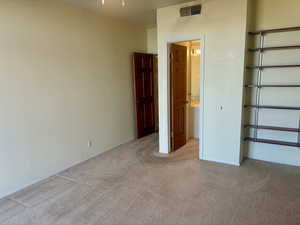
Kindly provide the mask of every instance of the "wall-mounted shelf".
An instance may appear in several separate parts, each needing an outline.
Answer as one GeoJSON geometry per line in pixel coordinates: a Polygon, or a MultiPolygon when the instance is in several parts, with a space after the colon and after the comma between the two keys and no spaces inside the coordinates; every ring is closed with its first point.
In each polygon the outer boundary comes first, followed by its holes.
{"type": "Polygon", "coordinates": [[[249,35],[263,35],[271,33],[289,32],[296,31],[300,31],[300,27],[286,27],[288,28],[284,28],[272,29],[262,30],[251,32],[249,32],[249,35]]]}
{"type": "Polygon", "coordinates": [[[300,110],[300,107],[296,107],[280,106],[275,106],[259,105],[245,105],[246,108],[251,108],[266,109],[274,109],[289,110],[300,110]]]}
{"type": "Polygon", "coordinates": [[[262,51],[260,52],[267,51],[282,50],[296,49],[300,49],[300,45],[292,45],[290,46],[275,46],[271,47],[255,48],[251,48],[247,49],[251,52],[253,52],[262,51]]]}
{"type": "Polygon", "coordinates": [[[248,137],[244,139],[247,141],[259,143],[262,143],[269,144],[285,146],[292,147],[300,148],[300,143],[289,142],[281,141],[266,139],[261,139],[248,137]]]}
{"type": "Polygon", "coordinates": [[[259,126],[249,124],[244,126],[246,127],[245,128],[257,129],[266,130],[282,131],[288,132],[292,132],[299,133],[300,131],[300,129],[296,128],[279,127],[269,126],[257,125],[259,126]]]}
{"type": "Polygon", "coordinates": [[[298,85],[284,85],[280,84],[278,85],[245,85],[246,88],[300,88],[300,84],[298,85]]]}
{"type": "Polygon", "coordinates": [[[263,79],[262,78],[264,69],[275,69],[296,68],[300,68],[300,64],[278,65],[264,65],[264,51],[274,51],[287,50],[300,49],[300,45],[275,46],[265,47],[265,34],[297,31],[300,31],[300,26],[296,27],[291,27],[275,29],[261,30],[253,32],[249,32],[249,35],[259,35],[259,47],[253,48],[248,49],[249,52],[253,52],[258,54],[258,60],[256,65],[248,66],[245,68],[251,70],[256,70],[255,72],[257,75],[256,82],[252,84],[245,85],[245,88],[255,88],[255,103],[251,104],[245,105],[245,108],[254,108],[254,124],[249,124],[245,125],[245,129],[253,129],[253,137],[249,137],[245,138],[245,142],[246,141],[276,145],[279,145],[300,148],[300,120],[299,123],[299,128],[278,127],[274,126],[269,126],[259,125],[260,109],[283,110],[293,110],[300,111],[300,107],[285,106],[281,106],[261,105],[261,93],[263,92],[263,88],[299,88],[300,84],[262,84],[263,79]],[[298,134],[298,140],[296,143],[276,140],[263,139],[259,138],[259,130],[268,130],[288,132],[293,132],[298,134]]]}
{"type": "Polygon", "coordinates": [[[259,70],[265,69],[280,68],[293,68],[300,67],[300,64],[295,64],[293,65],[273,65],[257,66],[248,66],[245,68],[250,69],[261,69],[259,70]]]}

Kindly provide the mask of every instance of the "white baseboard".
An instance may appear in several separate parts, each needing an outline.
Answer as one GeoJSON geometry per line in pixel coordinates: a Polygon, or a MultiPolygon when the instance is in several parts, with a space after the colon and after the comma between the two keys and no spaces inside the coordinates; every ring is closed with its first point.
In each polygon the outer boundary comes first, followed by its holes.
{"type": "Polygon", "coordinates": [[[242,164],[240,162],[238,163],[226,161],[221,160],[207,159],[199,159],[201,160],[213,162],[218,163],[225,164],[233,166],[238,166],[238,167],[242,164]]]}
{"type": "Polygon", "coordinates": [[[283,165],[292,166],[296,166],[300,167],[300,163],[290,162],[286,162],[279,160],[275,160],[263,159],[259,157],[251,156],[252,157],[246,156],[245,155],[244,159],[249,159],[261,161],[266,162],[279,164],[283,165]]]}

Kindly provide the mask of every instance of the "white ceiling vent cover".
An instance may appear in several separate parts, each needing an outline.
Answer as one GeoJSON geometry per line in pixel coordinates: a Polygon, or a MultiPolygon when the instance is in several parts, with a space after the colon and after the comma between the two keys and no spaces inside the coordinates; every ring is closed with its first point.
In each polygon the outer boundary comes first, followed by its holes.
{"type": "Polygon", "coordinates": [[[197,15],[201,14],[201,12],[202,6],[200,5],[193,5],[195,6],[185,7],[180,9],[180,16],[183,17],[197,15]]]}

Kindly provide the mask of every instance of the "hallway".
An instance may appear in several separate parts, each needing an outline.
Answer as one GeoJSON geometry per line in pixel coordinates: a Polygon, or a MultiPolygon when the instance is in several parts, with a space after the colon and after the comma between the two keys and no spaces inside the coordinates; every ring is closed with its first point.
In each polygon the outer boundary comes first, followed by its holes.
{"type": "Polygon", "coordinates": [[[170,156],[162,156],[158,154],[158,136],[156,134],[139,140],[128,143],[63,172],[0,201],[0,224],[5,225],[123,225],[151,225],[157,224],[162,225],[228,225],[232,224],[255,225],[259,224],[278,225],[286,224],[293,225],[299,224],[300,218],[299,210],[300,206],[300,169],[298,168],[250,160],[246,160],[242,167],[236,167],[197,160],[198,156],[198,142],[194,140],[170,156]]]}

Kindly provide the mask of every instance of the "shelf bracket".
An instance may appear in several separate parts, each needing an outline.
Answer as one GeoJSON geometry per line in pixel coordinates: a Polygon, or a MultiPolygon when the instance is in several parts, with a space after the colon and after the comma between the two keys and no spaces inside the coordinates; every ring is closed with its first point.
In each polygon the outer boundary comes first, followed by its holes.
{"type": "MultiPolygon", "coordinates": [[[[260,87],[262,83],[262,75],[263,57],[263,51],[259,51],[259,57],[258,61],[259,69],[257,72],[257,74],[256,83],[257,87],[260,87]]],[[[256,90],[256,96],[255,101],[257,106],[261,105],[260,104],[261,92],[261,88],[258,88],[256,90]]],[[[255,125],[258,126],[259,124],[259,115],[260,109],[261,108],[257,107],[255,113],[255,125]]],[[[260,34],[260,49],[263,49],[264,47],[264,36],[262,32],[260,34]]],[[[254,133],[254,137],[257,138],[258,138],[258,130],[255,130],[254,133]]]]}
{"type": "MultiPolygon", "coordinates": [[[[299,131],[297,141],[299,145],[300,143],[300,133],[299,131]]],[[[299,126],[298,127],[300,131],[300,116],[299,118],[299,126]]],[[[300,147],[299,146],[299,148],[300,148],[300,147]]]]}

